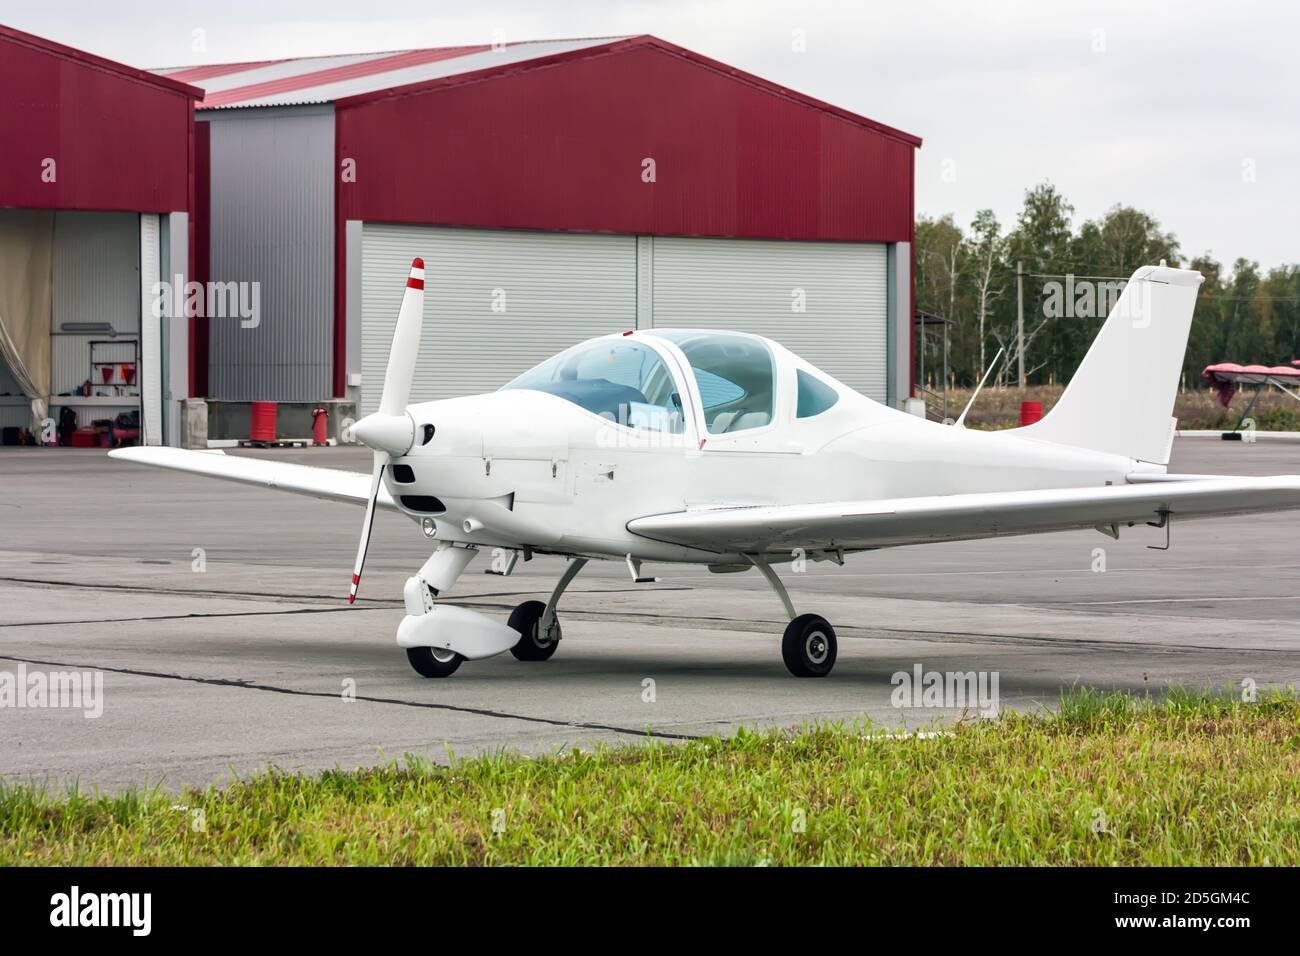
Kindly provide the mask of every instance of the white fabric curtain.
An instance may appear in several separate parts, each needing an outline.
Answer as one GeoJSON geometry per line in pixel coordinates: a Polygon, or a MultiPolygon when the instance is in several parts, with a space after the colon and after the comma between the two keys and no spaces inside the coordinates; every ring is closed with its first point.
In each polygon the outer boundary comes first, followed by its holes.
{"type": "Polygon", "coordinates": [[[51,372],[52,270],[54,212],[39,210],[0,210],[0,354],[20,387],[31,402],[32,429],[37,432],[47,415],[51,372]]]}

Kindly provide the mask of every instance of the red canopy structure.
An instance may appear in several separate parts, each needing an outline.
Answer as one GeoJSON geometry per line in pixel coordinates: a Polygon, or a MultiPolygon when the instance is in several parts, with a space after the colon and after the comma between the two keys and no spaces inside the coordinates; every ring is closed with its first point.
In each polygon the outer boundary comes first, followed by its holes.
{"type": "Polygon", "coordinates": [[[1255,385],[1255,393],[1232,432],[1225,433],[1224,437],[1235,436],[1254,407],[1264,386],[1272,384],[1300,402],[1300,391],[1291,390],[1300,386],[1300,359],[1296,359],[1290,366],[1266,366],[1258,364],[1244,365],[1227,362],[1209,365],[1202,371],[1202,377],[1224,407],[1228,408],[1233,397],[1241,386],[1255,385]]]}
{"type": "Polygon", "coordinates": [[[1245,365],[1227,362],[1209,365],[1203,371],[1202,376],[1223,406],[1227,408],[1240,385],[1256,385],[1275,384],[1287,391],[1287,386],[1295,386],[1300,380],[1300,361],[1295,360],[1291,366],[1278,366],[1270,367],[1257,364],[1245,365]]]}

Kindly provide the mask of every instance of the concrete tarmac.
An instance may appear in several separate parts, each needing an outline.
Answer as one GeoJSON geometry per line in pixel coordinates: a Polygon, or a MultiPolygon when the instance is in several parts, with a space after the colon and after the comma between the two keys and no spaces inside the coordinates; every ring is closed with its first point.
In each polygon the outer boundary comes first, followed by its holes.
{"type": "MultiPolygon", "coordinates": [[[[1169,552],[1161,529],[1127,528],[1119,542],[1092,531],[892,549],[850,557],[846,568],[812,563],[802,575],[783,572],[798,610],[820,612],[837,628],[840,660],[829,679],[801,681],[788,675],[780,658],[781,604],[757,574],[712,575],[702,569],[653,566],[659,584],[634,586],[621,563],[589,564],[562,601],[563,643],[546,663],[520,663],[508,655],[463,665],[450,680],[423,680],[410,669],[393,636],[402,615],[401,584],[427,556],[427,541],[410,521],[393,514],[378,515],[361,601],[349,609],[345,597],[362,515],[357,508],[113,462],[101,451],[0,449],[0,671],[102,673],[102,716],[88,717],[78,708],[0,707],[0,774],[9,779],[119,789],[139,785],[202,786],[270,766],[304,771],[365,766],[419,754],[437,759],[506,749],[535,755],[563,747],[615,744],[864,717],[891,728],[917,728],[958,717],[959,707],[895,707],[893,674],[915,670],[996,674],[1001,707],[1050,707],[1062,690],[1081,684],[1155,694],[1168,685],[1258,687],[1300,683],[1300,513],[1174,522],[1169,552]]],[[[1225,474],[1300,474],[1300,444],[1181,438],[1171,471],[1225,474]]],[[[545,599],[563,566],[557,559],[536,558],[507,578],[485,575],[480,557],[447,598],[503,617],[521,600],[545,599]]],[[[238,452],[361,471],[368,470],[368,450],[338,449],[238,452]]]]}

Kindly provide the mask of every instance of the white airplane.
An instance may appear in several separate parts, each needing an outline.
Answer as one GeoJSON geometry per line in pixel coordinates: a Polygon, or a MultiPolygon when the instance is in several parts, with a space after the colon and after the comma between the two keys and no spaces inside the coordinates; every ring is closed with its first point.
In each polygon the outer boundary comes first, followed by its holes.
{"type": "Polygon", "coordinates": [[[548,660],[562,637],[556,607],[567,586],[590,559],[623,560],[639,584],[644,562],[699,564],[721,574],[757,569],[777,592],[790,619],[782,639],[783,662],[796,677],[822,677],[831,672],[838,652],[835,630],[822,616],[797,612],[773,566],[798,558],[843,563],[846,554],[896,545],[1092,528],[1114,537],[1139,521],[1167,529],[1171,519],[1300,508],[1300,476],[1222,477],[1166,474],[1177,420],[1170,417],[1201,274],[1158,265],[1136,271],[1058,403],[1038,424],[993,433],[934,423],[875,403],[766,338],[737,332],[653,329],[597,337],[552,357],[494,393],[408,405],[423,321],[423,261],[413,261],[391,347],[379,408],[354,425],[355,438],[373,450],[373,475],[158,446],[110,451],[114,458],[367,506],[348,601],[355,600],[376,507],[396,510],[417,521],[434,544],[432,555],[404,585],[405,615],[396,634],[414,669],[425,677],[449,677],[463,662],[507,652],[524,661],[548,660]],[[525,601],[504,622],[440,601],[482,549],[492,549],[499,574],[536,554],[566,556],[570,561],[547,602],[525,601]]]}

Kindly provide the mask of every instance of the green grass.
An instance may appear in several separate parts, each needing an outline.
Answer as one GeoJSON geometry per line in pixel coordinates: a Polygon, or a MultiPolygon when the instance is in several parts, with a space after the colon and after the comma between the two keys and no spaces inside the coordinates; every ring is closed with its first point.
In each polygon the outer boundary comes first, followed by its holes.
{"type": "Polygon", "coordinates": [[[501,755],[437,765],[414,759],[380,769],[306,776],[267,772],[224,787],[179,796],[152,791],[105,796],[74,791],[56,795],[23,785],[0,788],[0,864],[1069,864],[1212,865],[1300,864],[1300,703],[1294,693],[1273,692],[1248,705],[1225,694],[1174,691],[1157,701],[1081,690],[1064,697],[1055,712],[961,723],[950,734],[923,739],[889,736],[868,726],[821,726],[692,742],[560,753],[540,760],[501,755]],[[203,809],[207,831],[195,832],[178,804],[203,809]]]}

